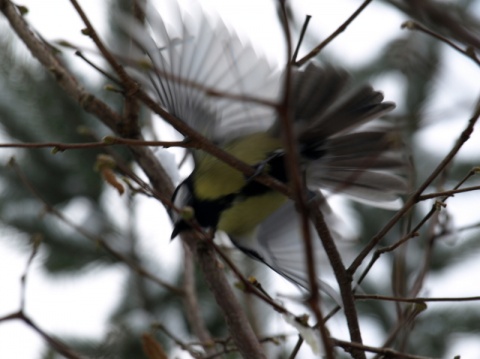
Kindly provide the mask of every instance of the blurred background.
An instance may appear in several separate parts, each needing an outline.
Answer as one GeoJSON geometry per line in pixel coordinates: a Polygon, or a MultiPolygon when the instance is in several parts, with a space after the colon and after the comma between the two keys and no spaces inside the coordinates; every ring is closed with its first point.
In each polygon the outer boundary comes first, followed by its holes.
{"type": "MultiPolygon", "coordinates": [[[[160,326],[185,342],[195,341],[179,295],[135,272],[121,258],[112,256],[102,243],[177,288],[182,285],[186,260],[180,241],[170,242],[171,225],[160,202],[129,189],[122,196],[104,181],[95,166],[99,154],[113,151],[143,177],[126,149],[119,148],[70,150],[54,154],[50,149],[0,149],[0,317],[17,311],[21,300],[21,278],[33,249],[32,243],[41,243],[27,275],[24,310],[41,328],[85,356],[99,358],[145,358],[140,339],[143,332],[152,332],[171,357],[191,358],[160,326]],[[46,206],[54,207],[69,223],[52,213],[46,206]]],[[[480,40],[480,1],[373,1],[350,26],[320,53],[319,59],[345,66],[358,82],[368,80],[390,100],[398,104],[390,119],[401,126],[413,165],[412,190],[424,181],[452,147],[473,114],[480,92],[480,66],[435,37],[401,28],[402,23],[411,18],[465,49],[470,46],[478,51],[480,40]]],[[[445,207],[422,226],[417,236],[398,248],[381,256],[361,286],[364,293],[403,297],[455,297],[480,296],[480,245],[480,191],[471,190],[448,199],[445,207]]],[[[24,47],[2,16],[0,46],[0,139],[1,143],[93,142],[111,132],[70,99],[24,47]]],[[[362,334],[366,345],[392,347],[398,351],[437,358],[480,358],[480,302],[430,302],[422,312],[410,305],[367,299],[358,303],[362,334]]],[[[65,40],[86,51],[95,47],[82,33],[83,25],[69,2],[57,0],[25,0],[20,4],[29,8],[25,18],[44,39],[60,50],[59,56],[78,77],[84,87],[121,113],[122,96],[103,88],[108,82],[68,48],[57,46],[55,40],[65,40]]],[[[275,1],[208,1],[200,1],[207,11],[217,12],[222,19],[278,67],[285,63],[285,49],[275,1]]],[[[360,1],[323,2],[300,0],[288,4],[293,36],[296,40],[306,15],[313,15],[302,48],[303,55],[337,29],[360,5],[360,1]]],[[[298,336],[274,311],[238,290],[238,294],[260,337],[279,337],[265,345],[271,358],[288,358],[298,336]]],[[[33,359],[61,357],[22,321],[4,321],[0,323],[0,357],[33,359]]],[[[359,251],[395,213],[353,203],[337,195],[331,195],[333,205],[356,239],[359,251]]],[[[480,166],[480,135],[476,131],[426,193],[451,190],[476,166],[480,166]]],[[[81,5],[105,41],[118,52],[128,48],[109,15],[120,8],[128,9],[127,1],[82,0],[81,5]]],[[[215,338],[228,338],[225,324],[199,272],[195,270],[197,296],[207,326],[215,338]]],[[[271,295],[298,293],[287,282],[231,250],[231,254],[247,275],[255,275],[271,295]]],[[[424,217],[434,204],[434,199],[423,201],[382,241],[382,246],[395,243],[424,217]]],[[[145,111],[142,130],[147,138],[171,140],[174,133],[145,111]]],[[[348,333],[341,319],[332,318],[329,328],[336,338],[348,340],[348,333]]],[[[180,150],[155,150],[162,162],[180,158],[180,150]]],[[[306,309],[282,297],[285,305],[299,315],[306,309]]],[[[314,357],[305,344],[297,358],[314,357]]],[[[478,175],[469,179],[463,187],[479,185],[478,175]]]]}

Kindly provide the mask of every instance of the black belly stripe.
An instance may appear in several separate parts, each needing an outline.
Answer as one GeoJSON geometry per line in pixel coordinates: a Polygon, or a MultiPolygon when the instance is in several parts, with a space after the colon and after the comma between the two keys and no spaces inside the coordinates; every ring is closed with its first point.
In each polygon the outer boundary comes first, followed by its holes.
{"type": "MultiPolygon", "coordinates": [[[[213,200],[202,200],[192,197],[189,204],[194,210],[197,222],[203,227],[216,227],[223,211],[224,211],[232,206],[235,199],[246,197],[260,196],[273,190],[272,189],[262,184],[257,182],[252,179],[237,193],[232,194],[213,200]]],[[[284,163],[284,154],[279,154],[278,156],[274,156],[267,162],[261,165],[268,166],[268,174],[280,181],[286,183],[287,179],[284,163]]],[[[190,181],[187,185],[191,186],[190,181]]],[[[193,191],[193,187],[189,189],[193,191]]]]}
{"type": "Polygon", "coordinates": [[[194,199],[192,205],[195,212],[195,217],[199,224],[203,227],[215,227],[218,223],[221,213],[227,209],[231,206],[236,195],[235,194],[231,194],[214,200],[200,200],[194,199]]]}

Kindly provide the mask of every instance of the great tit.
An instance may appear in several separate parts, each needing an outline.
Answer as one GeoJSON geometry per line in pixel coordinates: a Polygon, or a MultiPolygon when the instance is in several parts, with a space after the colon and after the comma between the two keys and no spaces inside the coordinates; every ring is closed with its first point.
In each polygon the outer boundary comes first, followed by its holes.
{"type": "MultiPolygon", "coordinates": [[[[123,18],[122,24],[140,50],[149,58],[151,69],[135,72],[141,84],[149,89],[165,109],[205,136],[222,149],[258,170],[288,185],[289,174],[286,168],[281,125],[275,108],[266,102],[279,102],[286,90],[284,86],[285,71],[272,65],[217,18],[210,18],[197,10],[190,13],[178,11],[164,19],[152,6],[145,9],[146,25],[140,24],[128,18],[123,18]]],[[[333,192],[341,192],[354,199],[387,208],[396,208],[400,202],[399,195],[406,190],[405,179],[399,174],[404,166],[404,161],[394,129],[375,120],[394,109],[394,103],[384,101],[383,95],[368,85],[358,86],[352,83],[346,71],[338,67],[311,62],[303,69],[292,68],[292,85],[290,89],[295,136],[301,161],[301,169],[310,197],[321,189],[333,192]]],[[[175,190],[173,201],[178,208],[191,207],[198,225],[226,233],[235,245],[246,254],[264,263],[289,280],[305,288],[308,284],[303,250],[294,203],[284,195],[258,182],[207,153],[194,150],[194,170],[175,190]]],[[[174,224],[172,238],[190,227],[188,221],[172,212],[174,224]]],[[[322,251],[316,244],[316,254],[322,251]]]]}

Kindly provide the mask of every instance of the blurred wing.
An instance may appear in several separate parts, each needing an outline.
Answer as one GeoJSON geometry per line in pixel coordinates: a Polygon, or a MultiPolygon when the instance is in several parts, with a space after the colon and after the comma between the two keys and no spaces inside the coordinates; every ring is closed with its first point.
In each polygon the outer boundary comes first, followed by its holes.
{"type": "Polygon", "coordinates": [[[169,14],[168,18],[173,24],[169,25],[148,1],[145,11],[147,21],[145,26],[130,17],[119,15],[119,24],[132,38],[138,49],[148,57],[150,68],[141,70],[138,65],[134,72],[141,84],[153,92],[160,104],[168,111],[211,140],[217,143],[224,143],[241,136],[267,129],[274,122],[275,112],[272,107],[256,102],[238,99],[243,96],[273,101],[277,100],[279,88],[278,83],[279,77],[267,61],[256,53],[250,45],[243,42],[218,18],[209,19],[199,8],[194,6],[190,9],[196,16],[191,16],[174,5],[173,14],[169,14]],[[238,98],[228,98],[234,95],[238,98]]]}
{"type": "MultiPolygon", "coordinates": [[[[289,200],[286,204],[272,214],[260,224],[253,235],[247,238],[231,238],[234,244],[250,256],[261,261],[290,281],[308,290],[310,286],[307,271],[304,248],[304,243],[301,236],[299,214],[296,212],[294,202],[289,200]]],[[[311,231],[314,250],[314,259],[317,269],[317,273],[323,278],[331,273],[329,263],[320,240],[313,226],[311,231]]],[[[338,220],[326,203],[323,204],[322,211],[337,245],[345,246],[347,241],[343,239],[336,229],[338,220]]],[[[329,285],[323,281],[319,281],[321,290],[340,303],[337,292],[329,285]]]]}

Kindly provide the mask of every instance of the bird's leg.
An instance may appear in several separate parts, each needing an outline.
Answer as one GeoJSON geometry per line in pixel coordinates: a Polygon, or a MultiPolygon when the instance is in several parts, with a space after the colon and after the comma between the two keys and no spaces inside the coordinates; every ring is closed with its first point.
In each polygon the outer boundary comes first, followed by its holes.
{"type": "Polygon", "coordinates": [[[278,150],[273,152],[272,152],[267,158],[258,163],[253,166],[255,169],[255,173],[251,176],[246,177],[246,182],[250,182],[257,176],[263,173],[264,173],[265,170],[268,164],[273,160],[279,157],[284,155],[284,151],[282,150],[278,150]]]}

